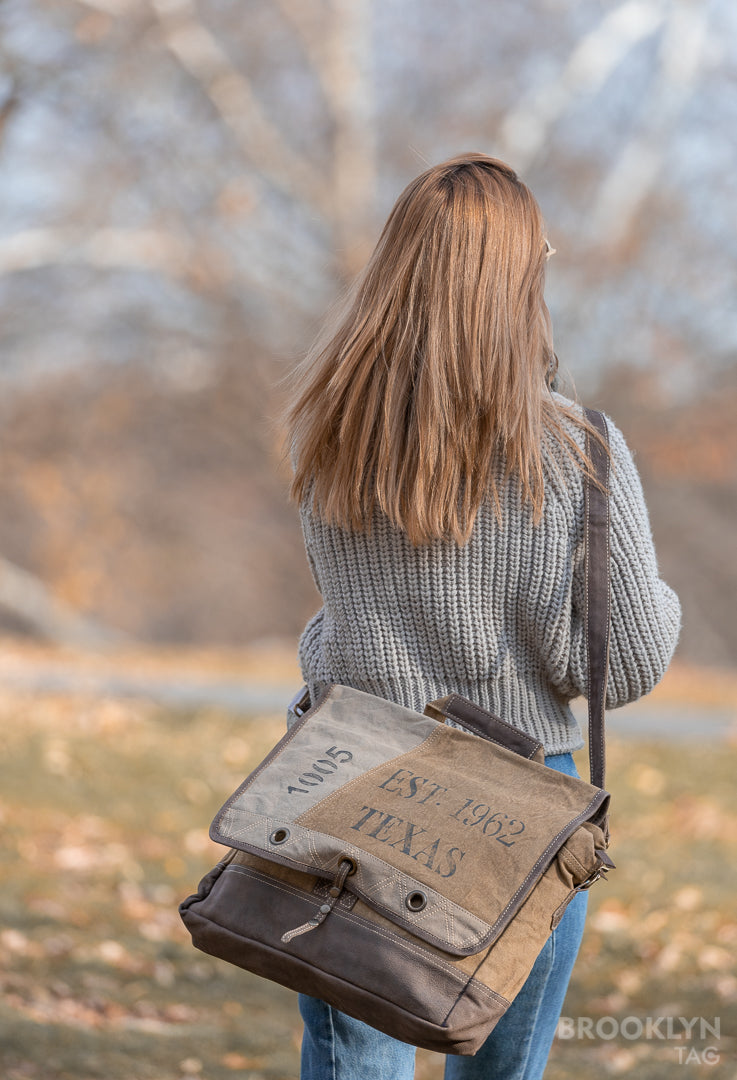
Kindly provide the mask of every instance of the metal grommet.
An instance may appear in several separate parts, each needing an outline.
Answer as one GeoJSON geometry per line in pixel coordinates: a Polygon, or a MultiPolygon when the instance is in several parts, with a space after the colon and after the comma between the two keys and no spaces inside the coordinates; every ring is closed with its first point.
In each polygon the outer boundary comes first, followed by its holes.
{"type": "Polygon", "coordinates": [[[421,912],[427,905],[427,895],[420,890],[415,890],[408,894],[405,900],[405,905],[410,912],[421,912]]]}
{"type": "Polygon", "coordinates": [[[269,842],[274,845],[279,845],[284,843],[290,838],[290,831],[284,827],[280,827],[273,831],[269,837],[269,842]]]}
{"type": "Polygon", "coordinates": [[[346,855],[341,855],[340,857],[339,866],[344,862],[350,863],[350,869],[347,875],[349,877],[355,875],[358,869],[358,865],[355,859],[350,856],[346,855]]]}

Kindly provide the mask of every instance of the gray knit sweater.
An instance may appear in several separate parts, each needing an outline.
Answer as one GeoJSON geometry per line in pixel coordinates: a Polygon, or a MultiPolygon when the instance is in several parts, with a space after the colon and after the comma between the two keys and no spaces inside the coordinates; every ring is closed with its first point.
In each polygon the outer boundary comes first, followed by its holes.
{"type": "MultiPolygon", "coordinates": [[[[445,540],[415,548],[385,517],[377,514],[370,533],[356,533],[324,524],[307,499],[300,508],[308,560],[324,605],[305,627],[299,650],[302,672],[314,702],[325,684],[339,682],[422,711],[428,701],[456,691],[541,740],[547,754],[571,751],[584,745],[568,701],[587,692],[584,604],[583,484],[581,472],[547,436],[544,449],[546,487],[542,520],[534,525],[529,505],[521,502],[517,480],[500,481],[502,521],[487,504],[479,512],[472,536],[464,547],[445,540]]],[[[639,476],[621,432],[608,420],[612,460],[611,497],[611,635],[607,708],[616,708],[649,693],[663,674],[675,649],[680,623],[680,604],[674,592],[660,579],[639,476]]],[[[584,437],[573,423],[569,429],[581,445],[584,437]]]]}

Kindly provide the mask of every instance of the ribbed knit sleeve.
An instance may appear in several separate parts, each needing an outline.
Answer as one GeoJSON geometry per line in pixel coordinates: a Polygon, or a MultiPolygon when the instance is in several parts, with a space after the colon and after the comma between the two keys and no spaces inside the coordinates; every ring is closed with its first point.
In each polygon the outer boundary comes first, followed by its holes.
{"type": "MultiPolygon", "coordinates": [[[[612,466],[610,485],[611,550],[610,559],[611,590],[610,647],[606,708],[617,708],[648,694],[663,676],[673,655],[680,629],[680,603],[675,593],[660,579],[646,505],[638,472],[622,433],[608,418],[612,466]]],[[[575,563],[572,596],[572,630],[567,691],[573,694],[588,694],[585,630],[583,618],[585,589],[582,552],[575,563]]]]}

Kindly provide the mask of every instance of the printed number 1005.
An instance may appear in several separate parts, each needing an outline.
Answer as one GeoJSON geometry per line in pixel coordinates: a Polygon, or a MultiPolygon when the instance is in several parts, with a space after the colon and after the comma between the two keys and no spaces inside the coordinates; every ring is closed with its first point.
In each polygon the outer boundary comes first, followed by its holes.
{"type": "Polygon", "coordinates": [[[352,760],[353,754],[349,751],[332,746],[323,752],[325,756],[312,763],[310,771],[306,771],[297,778],[296,785],[290,784],[287,789],[287,794],[298,793],[307,794],[310,788],[323,783],[326,776],[332,775],[337,770],[339,766],[352,760]]]}

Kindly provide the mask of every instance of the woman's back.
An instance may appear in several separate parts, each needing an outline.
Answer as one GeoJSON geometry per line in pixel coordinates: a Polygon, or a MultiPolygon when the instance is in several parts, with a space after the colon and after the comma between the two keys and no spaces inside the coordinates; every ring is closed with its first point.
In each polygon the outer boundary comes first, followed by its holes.
{"type": "MultiPolygon", "coordinates": [[[[583,637],[583,473],[549,438],[545,451],[545,497],[539,521],[533,522],[533,507],[522,499],[517,480],[498,465],[500,515],[489,501],[480,506],[471,538],[464,546],[442,538],[417,547],[384,515],[376,511],[369,531],[355,531],[326,523],[308,497],[300,506],[307,553],[324,605],[308,625],[300,642],[300,661],[314,701],[326,684],[337,681],[422,711],[428,701],[457,691],[537,737],[549,753],[567,753],[583,744],[567,702],[587,690],[585,644],[583,637]]],[[[659,580],[640,483],[624,439],[609,420],[612,455],[612,631],[608,707],[617,707],[650,691],[666,669],[679,631],[679,604],[673,592],[659,580]]]]}

